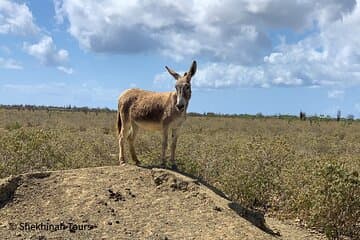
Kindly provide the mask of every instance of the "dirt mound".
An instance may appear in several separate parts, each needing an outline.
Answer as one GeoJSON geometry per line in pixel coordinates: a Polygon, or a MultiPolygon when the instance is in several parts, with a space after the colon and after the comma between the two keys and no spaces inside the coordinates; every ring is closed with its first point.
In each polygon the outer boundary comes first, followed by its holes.
{"type": "Polygon", "coordinates": [[[322,236],[311,233],[291,225],[284,224],[274,219],[266,218],[267,225],[262,215],[244,208],[224,198],[220,192],[193,179],[172,171],[161,169],[148,169],[128,165],[120,167],[114,166],[27,174],[0,180],[0,233],[1,239],[153,239],[305,239],[323,239],[322,236]]]}

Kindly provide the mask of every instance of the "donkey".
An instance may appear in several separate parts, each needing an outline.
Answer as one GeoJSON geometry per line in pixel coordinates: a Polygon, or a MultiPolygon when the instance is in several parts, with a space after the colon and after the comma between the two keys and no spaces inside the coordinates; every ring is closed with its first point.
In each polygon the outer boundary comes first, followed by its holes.
{"type": "Polygon", "coordinates": [[[175,87],[176,91],[172,92],[164,92],[160,93],[137,89],[129,89],[123,92],[119,97],[118,102],[117,125],[119,140],[119,160],[121,165],[126,163],[124,151],[125,137],[128,140],[131,157],[137,166],[140,163],[136,155],[134,144],[135,138],[139,128],[162,131],[162,149],[161,156],[162,166],[165,166],[165,156],[168,143],[168,139],[169,131],[171,131],[171,152],[170,159],[172,168],[176,170],[175,157],[175,152],[178,135],[178,130],[186,118],[186,113],[191,95],[191,78],[195,75],[197,68],[197,64],[194,60],[189,70],[183,76],[166,66],[166,70],[176,79],[175,87]]]}

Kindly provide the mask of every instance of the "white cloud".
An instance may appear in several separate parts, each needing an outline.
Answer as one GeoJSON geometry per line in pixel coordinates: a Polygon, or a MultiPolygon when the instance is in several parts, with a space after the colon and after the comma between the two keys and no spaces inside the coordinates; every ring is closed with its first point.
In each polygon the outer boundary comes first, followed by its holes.
{"type": "Polygon", "coordinates": [[[34,44],[24,43],[24,50],[30,55],[31,55],[40,60],[41,63],[45,65],[51,65],[49,66],[61,64],[67,61],[68,59],[68,55],[69,55],[67,51],[63,49],[57,50],[52,38],[48,36],[44,36],[38,43],[34,44]]]}
{"type": "Polygon", "coordinates": [[[58,70],[63,72],[67,74],[72,74],[74,72],[72,68],[68,68],[63,66],[58,66],[57,68],[58,70]]]}
{"type": "Polygon", "coordinates": [[[64,13],[62,8],[62,4],[61,0],[53,0],[54,4],[55,13],[55,17],[54,17],[56,21],[58,24],[62,24],[64,21],[64,17],[65,13],[64,13]]]}
{"type": "MultiPolygon", "coordinates": [[[[318,31],[309,34],[302,39],[294,43],[286,43],[286,39],[277,46],[268,54],[264,55],[261,63],[253,65],[248,65],[240,63],[216,62],[203,64],[199,64],[199,74],[195,77],[194,82],[195,86],[207,88],[244,87],[295,86],[301,86],[314,87],[323,86],[332,89],[343,89],[354,86],[360,85],[360,41],[357,41],[360,37],[360,5],[357,5],[351,14],[343,15],[341,19],[329,22],[325,25],[325,20],[321,20],[322,22],[318,31]]],[[[344,93],[339,90],[329,92],[329,98],[342,98],[344,93]]]]}
{"type": "MultiPolygon", "coordinates": [[[[35,21],[31,11],[25,3],[21,4],[13,1],[5,0],[0,0],[0,34],[11,34],[23,36],[29,35],[33,35],[37,36],[43,32],[35,23],[35,21]]],[[[57,69],[66,73],[70,74],[74,71],[70,68],[66,68],[63,64],[68,61],[69,52],[63,49],[57,50],[51,37],[44,35],[38,44],[34,44],[24,43],[23,48],[29,54],[40,60],[41,63],[47,66],[57,66],[57,69]]],[[[0,58],[0,66],[4,68],[15,69],[22,69],[22,66],[13,59],[6,59],[0,58]]],[[[12,52],[7,46],[1,46],[0,50],[8,55],[12,52]]]]}
{"type": "Polygon", "coordinates": [[[23,45],[24,50],[30,55],[36,58],[40,61],[41,64],[48,66],[56,66],[58,70],[59,70],[68,74],[72,74],[74,69],[65,67],[64,64],[68,61],[69,55],[68,51],[64,49],[57,50],[52,38],[49,36],[43,36],[41,40],[37,43],[33,44],[30,44],[26,42],[23,45]]]}
{"type": "Polygon", "coordinates": [[[195,76],[193,80],[193,86],[201,88],[218,88],[241,87],[268,87],[268,83],[264,77],[264,70],[258,67],[247,67],[239,65],[215,63],[211,63],[202,68],[199,69],[195,76]]]}
{"type": "Polygon", "coordinates": [[[113,103],[114,109],[116,105],[116,101],[114,101],[118,96],[121,91],[121,89],[99,86],[97,83],[92,83],[90,80],[83,83],[69,82],[68,83],[62,82],[50,82],[46,83],[29,83],[19,84],[15,83],[11,84],[4,84],[0,85],[0,99],[3,97],[2,101],[6,103],[8,98],[2,96],[17,96],[19,97],[15,99],[17,103],[21,103],[36,104],[40,105],[44,104],[44,100],[43,96],[46,96],[46,104],[51,105],[56,105],[60,106],[69,104],[79,106],[92,106],[96,107],[103,106],[108,106],[113,103]]]}
{"type": "MultiPolygon", "coordinates": [[[[200,0],[184,1],[169,0],[127,1],[105,0],[101,2],[80,0],[76,1],[64,0],[55,0],[56,20],[60,23],[69,24],[68,31],[79,43],[82,48],[96,52],[127,54],[152,51],[179,61],[191,59],[202,59],[194,85],[199,87],[214,88],[255,86],[259,87],[282,86],[328,86],[332,88],[346,87],[360,84],[360,40],[360,19],[360,7],[355,0],[338,1],[334,0],[304,1],[270,0],[235,0],[213,1],[200,0]],[[295,37],[289,42],[285,32],[280,44],[273,46],[279,31],[292,33],[295,37]]],[[[157,82],[164,76],[160,74],[154,78],[157,82]]]]}
{"type": "Polygon", "coordinates": [[[56,19],[61,23],[68,18],[70,34],[77,39],[83,48],[96,52],[129,53],[149,51],[158,51],[177,60],[181,60],[187,57],[202,56],[218,61],[229,61],[246,65],[261,62],[264,55],[269,53],[272,47],[270,39],[266,32],[273,28],[289,28],[299,31],[313,28],[313,23],[318,22],[324,24],[329,21],[335,21],[354,8],[355,0],[342,1],[324,0],[315,3],[311,1],[259,0],[232,0],[218,1],[196,0],[188,1],[172,0],[127,1],[105,0],[100,2],[96,1],[87,1],[55,0],[56,19]],[[286,9],[286,11],[279,11],[279,9],[286,9]]]}
{"type": "Polygon", "coordinates": [[[18,62],[12,59],[5,59],[1,57],[0,58],[0,68],[10,69],[19,70],[23,69],[22,65],[18,62]]]}
{"type": "Polygon", "coordinates": [[[33,16],[31,12],[26,4],[21,4],[14,2],[6,0],[0,0],[0,34],[12,34],[21,35],[34,34],[40,31],[34,22],[33,16]]]}
{"type": "Polygon", "coordinates": [[[328,96],[329,98],[338,99],[343,99],[345,92],[346,91],[340,90],[330,90],[332,91],[328,91],[328,96]]]}
{"type": "Polygon", "coordinates": [[[155,75],[154,80],[154,85],[162,89],[167,89],[165,90],[171,89],[174,85],[174,78],[170,76],[168,72],[165,71],[161,73],[155,75]]]}
{"type": "MultiPolygon", "coordinates": [[[[264,66],[247,66],[232,64],[228,64],[216,62],[216,63],[213,62],[199,67],[197,72],[192,81],[193,86],[196,88],[204,88],[208,89],[242,87],[254,87],[267,88],[271,86],[299,86],[303,85],[303,81],[300,79],[292,77],[290,72],[285,69],[281,73],[275,74],[273,73],[271,68],[264,66]]],[[[173,80],[166,71],[154,76],[154,81],[155,85],[168,88],[173,86],[173,80]]]]}
{"type": "Polygon", "coordinates": [[[304,39],[292,44],[282,44],[276,47],[276,52],[274,52],[264,58],[266,68],[269,68],[273,75],[284,75],[281,73],[285,70],[290,73],[291,80],[297,78],[302,80],[304,85],[316,85],[338,87],[348,87],[360,84],[360,42],[356,40],[360,37],[360,30],[358,27],[360,24],[360,7],[358,4],[354,11],[338,20],[321,26],[319,32],[308,36],[304,39]]]}

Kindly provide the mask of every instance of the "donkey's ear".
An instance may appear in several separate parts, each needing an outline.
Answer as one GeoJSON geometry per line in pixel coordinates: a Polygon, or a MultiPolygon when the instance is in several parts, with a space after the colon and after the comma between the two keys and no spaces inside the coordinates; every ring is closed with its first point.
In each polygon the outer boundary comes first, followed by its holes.
{"type": "Polygon", "coordinates": [[[180,76],[180,75],[173,70],[166,66],[165,67],[170,74],[177,80],[180,76]]]}
{"type": "Polygon", "coordinates": [[[190,78],[192,78],[195,74],[197,69],[197,65],[196,61],[193,61],[193,62],[188,72],[187,76],[190,78]]]}

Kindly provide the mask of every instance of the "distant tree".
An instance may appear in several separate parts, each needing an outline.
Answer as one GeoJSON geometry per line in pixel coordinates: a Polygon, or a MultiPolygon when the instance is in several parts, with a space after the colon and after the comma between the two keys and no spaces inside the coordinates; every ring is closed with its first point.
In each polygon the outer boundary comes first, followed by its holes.
{"type": "Polygon", "coordinates": [[[215,116],[215,113],[211,112],[207,112],[206,115],[206,116],[213,117],[215,116]]]}
{"type": "Polygon", "coordinates": [[[264,117],[262,113],[261,112],[257,112],[259,113],[256,113],[256,117],[261,118],[263,118],[264,117]]]}
{"type": "Polygon", "coordinates": [[[306,120],[306,113],[301,111],[300,111],[300,117],[299,115],[300,119],[301,120],[306,120]]]}
{"type": "Polygon", "coordinates": [[[336,120],[339,122],[341,119],[341,112],[339,109],[337,112],[337,116],[336,120]]]}
{"type": "Polygon", "coordinates": [[[203,114],[198,113],[194,112],[190,112],[186,115],[193,116],[202,116],[203,114]]]}

